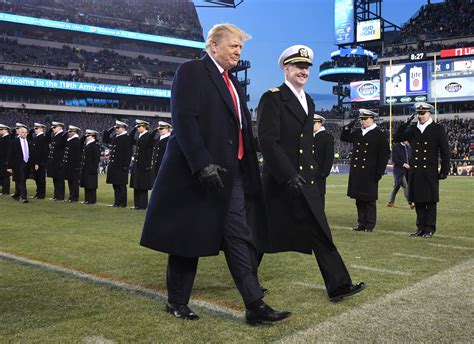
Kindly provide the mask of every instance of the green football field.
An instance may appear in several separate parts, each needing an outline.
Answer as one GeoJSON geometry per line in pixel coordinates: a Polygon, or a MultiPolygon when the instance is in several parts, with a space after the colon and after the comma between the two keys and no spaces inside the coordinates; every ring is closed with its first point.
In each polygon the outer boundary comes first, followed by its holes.
{"type": "MultiPolygon", "coordinates": [[[[346,196],[347,176],[329,176],[328,181],[326,211],[336,244],[355,282],[364,281],[369,286],[364,292],[339,303],[329,303],[314,256],[291,253],[283,253],[265,256],[260,269],[260,281],[270,291],[264,300],[276,309],[293,311],[293,315],[288,321],[274,325],[251,327],[245,324],[243,304],[230,276],[223,255],[200,259],[191,306],[202,318],[193,322],[179,320],[164,312],[166,294],[165,281],[167,256],[144,248],[138,245],[145,212],[107,207],[112,201],[112,187],[105,184],[105,176],[101,175],[97,205],[91,206],[44,200],[19,203],[6,196],[0,196],[0,343],[200,343],[335,342],[339,343],[420,342],[468,343],[474,341],[474,289],[474,179],[467,177],[450,177],[441,183],[441,201],[438,206],[438,231],[432,239],[410,238],[407,234],[415,229],[415,211],[408,208],[401,190],[397,197],[396,208],[387,208],[386,204],[393,182],[392,175],[384,176],[379,187],[378,220],[374,233],[354,232],[350,230],[356,223],[355,202],[346,196]]],[[[34,194],[34,182],[28,181],[29,195],[34,194]]],[[[133,205],[133,192],[129,189],[129,206],[133,205]]],[[[49,178],[47,197],[51,197],[51,182],[49,178]]]]}

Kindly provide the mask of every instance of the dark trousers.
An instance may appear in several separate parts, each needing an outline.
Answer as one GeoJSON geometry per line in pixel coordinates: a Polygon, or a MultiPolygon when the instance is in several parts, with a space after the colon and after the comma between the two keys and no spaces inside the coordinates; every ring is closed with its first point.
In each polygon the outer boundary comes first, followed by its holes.
{"type": "Polygon", "coordinates": [[[2,177],[0,177],[0,185],[2,188],[2,194],[7,195],[11,194],[10,193],[10,175],[6,173],[5,171],[6,175],[2,177]]]}
{"type": "Polygon", "coordinates": [[[376,201],[365,201],[356,199],[356,204],[358,216],[358,224],[359,228],[364,228],[370,230],[374,228],[376,224],[376,201]]]}
{"type": "Polygon", "coordinates": [[[57,200],[64,200],[65,196],[65,182],[63,178],[57,178],[53,177],[54,193],[53,197],[57,200]]]}
{"type": "Polygon", "coordinates": [[[436,230],[437,206],[437,202],[415,202],[415,207],[417,216],[416,223],[418,230],[422,231],[426,233],[434,233],[436,230]]]}
{"type": "Polygon", "coordinates": [[[134,206],[139,209],[146,209],[148,205],[148,190],[146,190],[134,189],[134,206]]]}
{"type": "Polygon", "coordinates": [[[127,205],[127,192],[126,185],[124,184],[113,184],[114,194],[114,205],[120,207],[126,207],[127,205]]]}
{"type": "Polygon", "coordinates": [[[69,196],[69,201],[73,202],[77,202],[79,199],[79,176],[72,176],[74,177],[68,179],[67,182],[68,182],[69,196]]]}
{"type": "Polygon", "coordinates": [[[97,200],[96,198],[97,190],[98,189],[89,189],[85,188],[84,191],[84,200],[89,204],[95,204],[97,200]]]}
{"type": "Polygon", "coordinates": [[[33,170],[34,179],[36,184],[36,192],[35,196],[39,199],[43,199],[45,198],[46,188],[46,171],[44,166],[39,166],[38,170],[33,170]]]}
{"type": "Polygon", "coordinates": [[[389,199],[389,203],[393,203],[395,202],[395,198],[401,186],[403,188],[404,196],[408,203],[410,203],[408,199],[408,185],[407,181],[406,174],[394,174],[394,186],[389,199]]]}
{"type": "Polygon", "coordinates": [[[27,199],[27,194],[26,181],[28,177],[30,170],[30,166],[29,164],[22,161],[20,165],[18,166],[16,170],[13,171],[15,182],[15,192],[13,198],[18,199],[18,198],[23,199],[27,199]]]}
{"type": "MultiPolygon", "coordinates": [[[[257,272],[257,251],[253,242],[253,236],[246,219],[244,193],[242,183],[240,176],[236,176],[234,182],[228,211],[223,226],[222,248],[224,252],[228,266],[236,286],[240,293],[246,306],[254,302],[264,297],[258,281],[257,272]]],[[[167,277],[168,300],[170,303],[181,304],[187,304],[189,301],[196,272],[198,263],[198,257],[182,257],[169,254],[168,262],[167,277]]]]}

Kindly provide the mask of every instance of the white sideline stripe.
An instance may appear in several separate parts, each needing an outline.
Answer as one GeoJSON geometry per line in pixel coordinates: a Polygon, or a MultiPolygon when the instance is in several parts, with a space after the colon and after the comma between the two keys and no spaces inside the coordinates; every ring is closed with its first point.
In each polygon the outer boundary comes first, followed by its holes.
{"type": "Polygon", "coordinates": [[[367,266],[359,265],[351,265],[351,268],[369,271],[382,273],[399,275],[403,276],[407,276],[411,275],[410,273],[402,271],[393,270],[376,268],[367,266]]]}
{"type": "Polygon", "coordinates": [[[80,343],[87,344],[115,344],[116,342],[112,340],[99,336],[88,336],[81,339],[80,343]]]}
{"type": "MultiPolygon", "coordinates": [[[[460,305],[472,304],[472,299],[466,295],[471,295],[474,267],[474,258],[447,269],[405,288],[392,292],[372,301],[360,305],[307,328],[296,332],[273,342],[274,343],[327,343],[362,342],[401,343],[421,342],[425,338],[418,333],[434,329],[425,324],[432,324],[436,325],[441,315],[436,313],[438,303],[434,297],[438,291],[442,293],[447,297],[458,301],[450,312],[455,314],[459,312],[455,309],[460,305]],[[380,336],[365,340],[362,336],[354,340],[354,336],[361,336],[367,331],[372,332],[378,328],[380,332],[380,336]],[[416,305],[416,300],[428,293],[431,299],[423,300],[426,304],[416,305]],[[426,323],[414,321],[419,316],[423,316],[426,323]],[[427,306],[428,310],[424,313],[423,309],[419,310],[416,306],[427,306]],[[464,294],[460,293],[460,287],[465,289],[464,294]],[[457,284],[452,281],[459,277],[457,284]],[[395,310],[402,313],[391,312],[395,310]]],[[[464,329],[468,326],[469,320],[465,320],[464,329]]]]}
{"type": "Polygon", "coordinates": [[[464,250],[474,250],[474,247],[469,247],[459,246],[449,245],[433,243],[429,243],[429,245],[437,247],[448,248],[464,250]]]}
{"type": "MultiPolygon", "coordinates": [[[[447,239],[462,240],[474,241],[474,237],[456,236],[452,236],[440,234],[435,234],[436,237],[441,238],[447,239]]],[[[408,237],[410,233],[408,232],[404,232],[385,230],[380,230],[376,227],[374,231],[374,233],[378,232],[379,233],[394,234],[392,235],[406,236],[408,237]]],[[[351,230],[352,232],[352,228],[350,227],[334,225],[330,225],[330,228],[347,230],[351,230]]]]}
{"type": "Polygon", "coordinates": [[[291,284],[312,288],[310,289],[326,290],[326,287],[322,285],[318,284],[307,283],[303,282],[294,282],[291,284]]]}
{"type": "Polygon", "coordinates": [[[437,258],[433,257],[430,257],[415,255],[400,253],[393,253],[393,255],[401,257],[412,258],[426,260],[431,260],[438,261],[442,262],[447,260],[444,259],[437,258]]]}
{"type": "MultiPolygon", "coordinates": [[[[90,282],[127,292],[133,295],[139,295],[148,297],[162,301],[167,301],[167,294],[151,289],[109,279],[99,277],[71,269],[66,268],[30,259],[0,251],[0,259],[8,260],[30,266],[43,269],[47,271],[59,273],[69,277],[75,278],[86,282],[90,282]]],[[[236,311],[219,305],[204,301],[191,299],[190,306],[194,306],[208,311],[213,314],[240,321],[243,319],[243,312],[236,311]]]]}

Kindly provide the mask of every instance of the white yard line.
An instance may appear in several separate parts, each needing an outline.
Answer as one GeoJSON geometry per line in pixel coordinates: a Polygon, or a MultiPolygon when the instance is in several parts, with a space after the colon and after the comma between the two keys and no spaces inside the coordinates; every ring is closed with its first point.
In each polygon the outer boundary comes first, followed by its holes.
{"type": "Polygon", "coordinates": [[[392,274],[404,276],[407,276],[412,275],[409,272],[394,270],[389,269],[377,268],[361,265],[350,265],[351,268],[356,269],[368,271],[377,272],[385,274],[392,274]]]}
{"type": "MultiPolygon", "coordinates": [[[[71,269],[42,262],[0,251],[0,259],[7,260],[33,267],[43,269],[47,271],[61,274],[67,277],[78,279],[82,281],[96,283],[94,284],[104,285],[112,289],[116,289],[130,293],[164,301],[167,301],[167,294],[162,292],[140,286],[100,277],[90,274],[71,269]]],[[[236,320],[243,321],[243,312],[241,312],[208,302],[199,300],[192,300],[188,303],[192,306],[197,307],[219,316],[236,320]]]]}
{"type": "Polygon", "coordinates": [[[429,260],[438,261],[442,262],[447,260],[439,258],[422,256],[409,254],[399,253],[393,253],[393,255],[401,257],[411,258],[425,260],[429,260]]]}
{"type": "Polygon", "coordinates": [[[326,290],[326,287],[324,285],[316,284],[301,282],[292,282],[292,284],[301,286],[311,288],[311,289],[326,290]]]}
{"type": "Polygon", "coordinates": [[[461,246],[449,245],[434,243],[429,243],[429,245],[437,247],[446,248],[454,249],[465,250],[474,250],[474,247],[467,247],[461,246]]]}

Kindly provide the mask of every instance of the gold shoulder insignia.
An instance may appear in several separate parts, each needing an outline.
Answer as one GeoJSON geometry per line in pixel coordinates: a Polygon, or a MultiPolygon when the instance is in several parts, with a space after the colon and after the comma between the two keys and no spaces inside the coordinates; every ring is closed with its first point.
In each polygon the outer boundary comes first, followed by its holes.
{"type": "Polygon", "coordinates": [[[277,88],[270,88],[269,91],[273,93],[281,91],[280,90],[280,89],[276,87],[277,88]]]}

